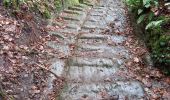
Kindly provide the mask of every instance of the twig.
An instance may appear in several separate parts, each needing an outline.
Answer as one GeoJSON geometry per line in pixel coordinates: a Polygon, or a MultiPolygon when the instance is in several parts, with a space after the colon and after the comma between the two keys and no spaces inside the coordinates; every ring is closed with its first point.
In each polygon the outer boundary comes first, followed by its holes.
{"type": "Polygon", "coordinates": [[[39,67],[49,72],[55,76],[57,78],[61,78],[59,76],[50,70],[41,65],[37,63],[35,64],[39,66],[37,67],[39,67]]]}

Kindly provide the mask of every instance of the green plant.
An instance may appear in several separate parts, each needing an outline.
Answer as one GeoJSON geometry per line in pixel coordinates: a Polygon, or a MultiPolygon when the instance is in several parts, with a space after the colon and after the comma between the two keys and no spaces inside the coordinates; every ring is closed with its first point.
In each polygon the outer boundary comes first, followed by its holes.
{"type": "Polygon", "coordinates": [[[157,12],[161,9],[159,8],[163,8],[164,4],[165,3],[160,0],[126,0],[126,2],[128,5],[131,11],[135,14],[136,18],[138,24],[142,24],[145,28],[145,33],[147,46],[150,48],[152,57],[154,64],[162,69],[166,72],[170,72],[170,35],[166,34],[168,32],[170,32],[170,31],[163,27],[164,23],[166,26],[166,22],[169,25],[168,23],[170,23],[170,18],[169,18],[164,15],[157,14],[157,12]]]}
{"type": "Polygon", "coordinates": [[[47,18],[47,19],[51,18],[51,13],[46,9],[43,13],[43,17],[47,18]]]}
{"type": "Polygon", "coordinates": [[[146,24],[148,25],[144,28],[147,30],[148,29],[150,29],[153,28],[151,29],[156,28],[160,28],[162,23],[165,21],[163,20],[159,20],[157,21],[152,21],[148,23],[150,24],[146,24]]]}

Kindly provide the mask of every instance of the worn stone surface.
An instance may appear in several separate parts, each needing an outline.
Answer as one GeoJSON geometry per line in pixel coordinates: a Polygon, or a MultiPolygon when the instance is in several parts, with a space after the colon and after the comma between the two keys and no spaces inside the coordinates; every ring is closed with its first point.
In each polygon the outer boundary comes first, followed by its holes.
{"type": "Polygon", "coordinates": [[[55,34],[60,37],[64,37],[63,41],[67,39],[71,40],[75,47],[75,48],[72,52],[67,43],[63,44],[59,44],[51,43],[50,46],[62,52],[66,55],[72,54],[67,60],[65,66],[59,61],[54,62],[52,71],[56,71],[55,73],[58,75],[62,75],[66,78],[66,83],[64,88],[60,95],[59,100],[138,100],[142,99],[145,95],[144,91],[142,87],[141,83],[136,80],[125,79],[125,76],[120,76],[115,73],[119,72],[123,68],[126,72],[126,68],[124,65],[125,61],[129,59],[131,56],[129,52],[125,47],[120,45],[128,38],[126,36],[114,34],[117,32],[122,32],[125,30],[126,26],[125,10],[123,9],[124,5],[120,0],[107,0],[107,2],[104,0],[99,0],[100,2],[99,4],[94,6],[90,9],[89,6],[76,5],[75,7],[70,7],[69,10],[65,10],[64,13],[73,14],[70,16],[61,16],[66,20],[68,20],[68,25],[63,29],[56,31],[62,35],[55,34]],[[103,31],[109,30],[109,35],[103,31]],[[80,15],[75,17],[74,15],[80,15]]]}
{"type": "Polygon", "coordinates": [[[112,75],[113,74],[118,70],[118,66],[117,65],[112,67],[108,68],[110,67],[98,66],[81,66],[83,67],[79,66],[71,66],[68,71],[68,75],[67,79],[68,78],[67,80],[72,82],[76,81],[74,82],[84,82],[88,83],[89,81],[89,83],[94,82],[104,82],[108,80],[106,79],[111,79],[112,75]]]}
{"type": "MultiPolygon", "coordinates": [[[[144,96],[143,91],[143,90],[140,83],[132,81],[133,82],[127,82],[119,81],[115,83],[83,83],[68,83],[69,88],[68,86],[67,90],[65,90],[65,94],[63,94],[63,96],[62,100],[80,100],[84,98],[84,99],[91,100],[105,100],[104,97],[109,97],[107,98],[118,95],[118,100],[127,100],[125,99],[132,100],[138,100],[142,97],[144,96]],[[103,96],[101,95],[102,93],[103,95],[103,96]]],[[[111,100],[113,99],[109,99],[107,100],[111,100]]],[[[113,100],[115,100],[114,98],[113,100]]]]}
{"type": "Polygon", "coordinates": [[[62,53],[64,53],[62,54],[66,56],[70,55],[70,50],[69,45],[59,44],[53,42],[49,42],[47,45],[50,47],[51,47],[62,53]]]}

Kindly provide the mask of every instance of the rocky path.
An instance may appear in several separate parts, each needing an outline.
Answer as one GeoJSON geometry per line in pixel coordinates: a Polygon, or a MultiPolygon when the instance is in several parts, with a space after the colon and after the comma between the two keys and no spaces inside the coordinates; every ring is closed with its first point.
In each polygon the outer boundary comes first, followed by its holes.
{"type": "MultiPolygon", "coordinates": [[[[144,91],[142,87],[141,83],[136,80],[126,79],[123,77],[116,74],[121,70],[127,71],[126,66],[125,68],[124,63],[128,60],[131,55],[126,47],[120,45],[128,38],[124,35],[118,35],[114,33],[119,32],[125,32],[126,22],[127,22],[124,8],[124,4],[119,0],[107,0],[107,3],[105,0],[101,0],[99,4],[95,6],[79,5],[72,7],[67,10],[65,10],[61,17],[68,22],[67,26],[65,28],[51,33],[57,36],[65,42],[59,43],[50,42],[48,45],[62,52],[62,55],[69,58],[64,60],[55,59],[51,70],[59,76],[64,76],[66,79],[66,83],[63,90],[60,95],[59,99],[64,100],[137,100],[142,99],[145,95],[144,91]],[[73,49],[69,46],[74,46],[74,49],[73,49]]],[[[62,25],[62,23],[58,23],[56,24],[62,25]]]]}

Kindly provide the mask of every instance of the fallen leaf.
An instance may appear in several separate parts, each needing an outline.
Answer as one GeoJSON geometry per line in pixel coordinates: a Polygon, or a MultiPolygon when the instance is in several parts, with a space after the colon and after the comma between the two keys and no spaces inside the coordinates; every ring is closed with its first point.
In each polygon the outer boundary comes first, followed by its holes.
{"type": "Polygon", "coordinates": [[[134,60],[134,62],[139,63],[140,62],[139,58],[135,57],[134,60]]]}

